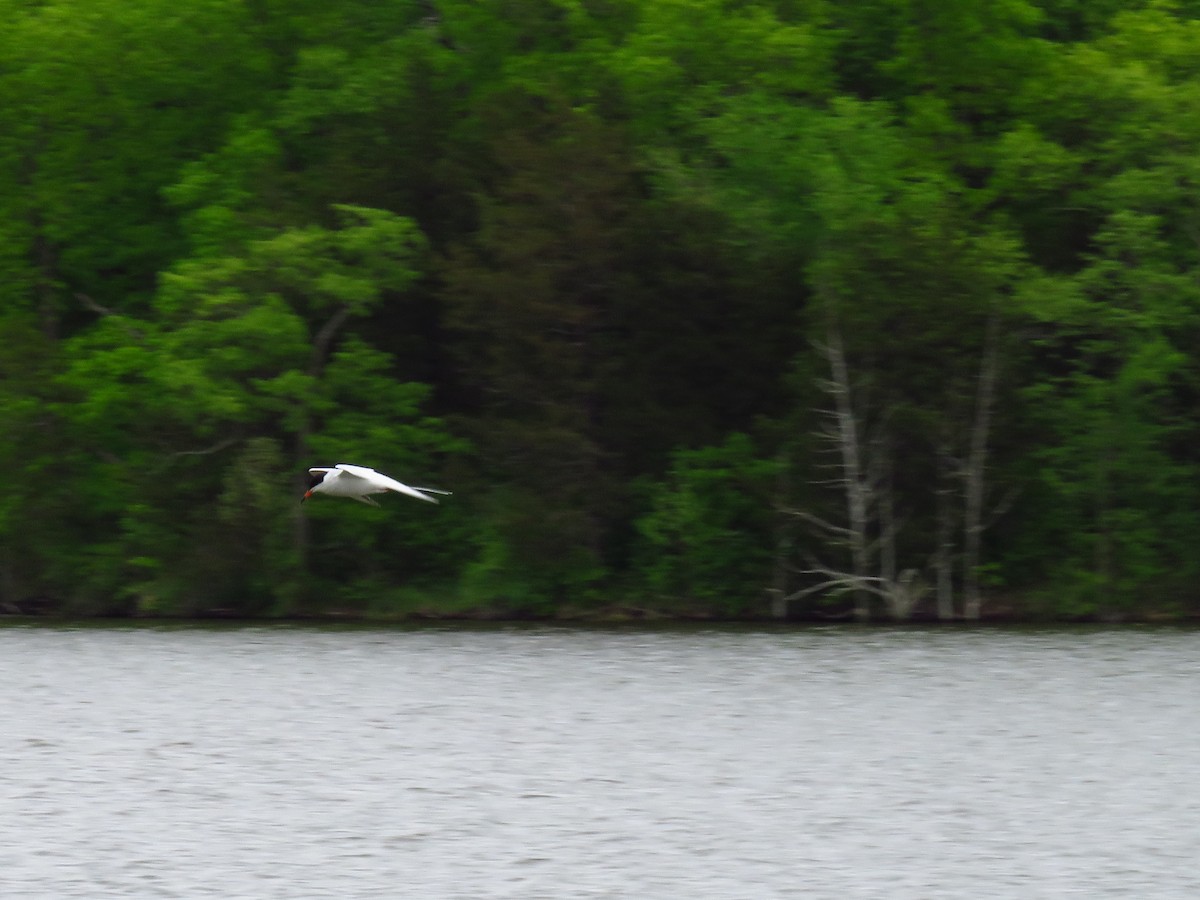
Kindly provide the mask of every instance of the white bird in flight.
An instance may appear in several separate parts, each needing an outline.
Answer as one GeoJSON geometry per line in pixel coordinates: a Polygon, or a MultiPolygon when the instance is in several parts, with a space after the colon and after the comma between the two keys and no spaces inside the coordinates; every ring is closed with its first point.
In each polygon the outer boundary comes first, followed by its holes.
{"type": "Polygon", "coordinates": [[[311,479],[310,486],[300,502],[306,500],[316,493],[323,493],[333,496],[348,497],[373,506],[380,506],[370,495],[392,491],[437,504],[437,499],[429,494],[448,495],[452,492],[429,488],[409,486],[367,467],[345,464],[339,464],[334,467],[315,467],[308,469],[311,479]]]}

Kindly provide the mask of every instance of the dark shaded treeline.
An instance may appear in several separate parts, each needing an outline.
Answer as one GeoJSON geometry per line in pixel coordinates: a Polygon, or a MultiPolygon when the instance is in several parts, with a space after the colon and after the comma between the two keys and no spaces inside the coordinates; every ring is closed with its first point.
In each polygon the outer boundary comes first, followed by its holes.
{"type": "Polygon", "coordinates": [[[958,4],[581,0],[314,3],[309,0],[0,0],[0,465],[0,607],[84,614],[588,615],[617,605],[683,615],[918,617],[1184,615],[1200,604],[1200,340],[1200,4],[1185,2],[979,0],[958,4]],[[297,505],[308,464],[355,462],[456,493],[439,508],[394,499],[379,510],[333,501],[297,505]]]}

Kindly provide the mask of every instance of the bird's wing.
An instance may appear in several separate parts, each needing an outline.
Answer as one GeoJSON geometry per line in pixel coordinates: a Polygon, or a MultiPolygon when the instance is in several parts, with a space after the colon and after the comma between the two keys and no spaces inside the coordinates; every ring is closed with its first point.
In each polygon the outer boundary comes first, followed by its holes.
{"type": "Polygon", "coordinates": [[[352,478],[357,478],[373,482],[382,476],[374,470],[367,467],[345,464],[337,464],[335,468],[328,471],[338,471],[352,478]]]}
{"type": "Polygon", "coordinates": [[[325,474],[335,470],[328,467],[313,467],[308,470],[310,475],[325,474]]]}
{"type": "Polygon", "coordinates": [[[436,499],[420,492],[419,490],[402,483],[371,468],[346,464],[338,464],[338,469],[354,477],[360,478],[376,486],[381,490],[390,490],[432,503],[438,503],[436,499]]]}

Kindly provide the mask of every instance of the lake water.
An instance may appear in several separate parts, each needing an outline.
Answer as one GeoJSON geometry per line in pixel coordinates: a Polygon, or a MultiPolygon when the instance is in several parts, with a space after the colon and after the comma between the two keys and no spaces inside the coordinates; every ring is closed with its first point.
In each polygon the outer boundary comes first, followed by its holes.
{"type": "Polygon", "coordinates": [[[522,898],[732,898],[955,898],[1200,898],[1200,633],[1182,630],[703,630],[190,628],[0,627],[0,897],[8,898],[522,898]]]}

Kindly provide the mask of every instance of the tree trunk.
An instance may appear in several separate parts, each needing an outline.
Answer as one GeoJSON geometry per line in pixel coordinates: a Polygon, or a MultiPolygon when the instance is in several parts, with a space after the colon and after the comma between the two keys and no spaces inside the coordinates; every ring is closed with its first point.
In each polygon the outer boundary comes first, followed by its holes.
{"type": "Polygon", "coordinates": [[[948,446],[942,444],[937,449],[938,471],[938,486],[936,494],[937,541],[934,559],[934,569],[936,573],[936,601],[938,618],[942,621],[952,620],[954,616],[953,580],[954,542],[954,515],[955,481],[953,477],[953,457],[948,446]]]}
{"type": "MultiPolygon", "coordinates": [[[[842,479],[846,494],[849,533],[848,538],[850,549],[853,575],[859,579],[867,578],[868,558],[868,499],[869,487],[864,481],[864,470],[859,430],[851,400],[851,386],[839,326],[831,319],[828,330],[826,350],[831,369],[830,392],[834,399],[834,413],[837,430],[842,472],[842,479]]],[[[865,590],[857,589],[853,592],[855,619],[861,622],[867,621],[870,615],[869,596],[865,590]]]]}
{"type": "Polygon", "coordinates": [[[967,459],[964,474],[964,557],[963,564],[964,618],[977,621],[981,616],[982,602],[979,580],[982,537],[985,526],[983,516],[990,423],[997,377],[999,314],[994,309],[987,322],[967,459]]]}
{"type": "MultiPolygon", "coordinates": [[[[782,620],[787,618],[789,607],[788,594],[790,563],[793,550],[792,524],[790,516],[779,513],[776,518],[775,544],[776,548],[773,563],[772,583],[769,593],[771,600],[771,618],[782,620]]],[[[790,498],[790,480],[791,470],[787,460],[781,455],[777,488],[778,492],[776,506],[778,510],[784,510],[790,498]]]]}
{"type": "Polygon", "coordinates": [[[1113,610],[1114,578],[1113,538],[1110,518],[1111,500],[1111,485],[1110,468],[1115,455],[1112,436],[1115,412],[1108,411],[1101,431],[1103,438],[1096,469],[1095,485],[1093,489],[1095,530],[1094,561],[1094,570],[1096,578],[1096,606],[1103,616],[1110,616],[1113,610]]]}
{"type": "MultiPolygon", "coordinates": [[[[307,583],[309,549],[311,541],[311,530],[308,516],[304,512],[302,504],[297,501],[292,514],[292,552],[298,577],[307,583]]],[[[308,487],[309,482],[307,468],[310,463],[306,458],[308,453],[307,442],[307,427],[296,436],[296,446],[297,468],[295,478],[296,497],[301,498],[308,487]]],[[[305,592],[302,588],[295,597],[295,601],[302,601],[305,592]]]]}
{"type": "MultiPolygon", "coordinates": [[[[311,525],[301,503],[297,502],[292,515],[292,548],[297,576],[297,589],[291,593],[288,601],[294,609],[296,604],[304,601],[308,582],[307,571],[311,539],[311,525]]],[[[307,371],[314,379],[319,380],[329,359],[335,339],[353,313],[349,305],[338,308],[327,320],[313,337],[307,371]]],[[[309,439],[314,427],[312,414],[305,411],[294,435],[294,449],[296,470],[294,481],[297,498],[302,497],[309,484],[308,467],[313,463],[309,458],[309,439]]]]}
{"type": "MultiPolygon", "coordinates": [[[[879,455],[884,472],[879,489],[878,504],[880,583],[886,590],[889,603],[889,611],[893,619],[900,620],[907,619],[911,612],[910,596],[907,590],[907,583],[903,584],[897,579],[897,566],[896,543],[897,529],[895,515],[891,457],[886,453],[882,442],[878,442],[873,449],[879,455]]],[[[910,577],[916,573],[912,570],[905,570],[910,577]]]]}

